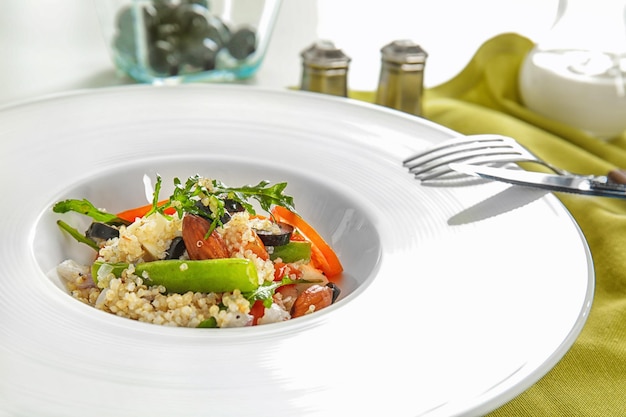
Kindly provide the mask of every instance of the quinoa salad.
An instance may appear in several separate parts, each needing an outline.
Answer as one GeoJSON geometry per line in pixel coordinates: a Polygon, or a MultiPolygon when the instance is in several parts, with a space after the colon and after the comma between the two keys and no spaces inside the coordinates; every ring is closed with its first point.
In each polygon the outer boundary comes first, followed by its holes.
{"type": "Polygon", "coordinates": [[[184,182],[175,177],[173,194],[164,200],[159,197],[162,180],[157,176],[152,203],[114,214],[95,206],[88,200],[67,199],[56,203],[52,210],[57,213],[77,212],[92,219],[89,227],[83,234],[63,220],[56,221],[64,233],[68,233],[79,243],[93,248],[93,260],[85,265],[69,258],[57,265],[57,271],[72,297],[95,308],[118,316],[159,325],[201,328],[245,327],[284,321],[313,313],[334,303],[341,292],[337,284],[343,268],[336,254],[315,229],[296,212],[292,197],[283,193],[287,183],[270,184],[264,180],[253,186],[229,187],[220,181],[195,175],[184,182]],[[264,213],[257,213],[251,201],[256,202],[264,213]]]}

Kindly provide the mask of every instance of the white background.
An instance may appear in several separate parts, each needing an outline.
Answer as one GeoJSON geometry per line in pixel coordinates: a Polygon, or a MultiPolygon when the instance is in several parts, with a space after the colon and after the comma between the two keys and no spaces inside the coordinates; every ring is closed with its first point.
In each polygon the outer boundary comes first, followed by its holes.
{"type": "MultiPolygon", "coordinates": [[[[249,83],[275,88],[298,85],[301,71],[300,52],[318,39],[330,39],[351,57],[349,84],[352,89],[374,89],[378,81],[380,48],[394,39],[411,39],[421,45],[428,55],[425,73],[425,85],[431,86],[444,82],[460,71],[483,41],[502,32],[517,32],[536,41],[549,29],[555,19],[558,0],[347,0],[284,0],[267,56],[259,73],[249,83]]],[[[124,84],[132,81],[117,76],[101,34],[94,2],[106,0],[3,0],[0,18],[0,105],[47,94],[79,89],[124,84]]]]}

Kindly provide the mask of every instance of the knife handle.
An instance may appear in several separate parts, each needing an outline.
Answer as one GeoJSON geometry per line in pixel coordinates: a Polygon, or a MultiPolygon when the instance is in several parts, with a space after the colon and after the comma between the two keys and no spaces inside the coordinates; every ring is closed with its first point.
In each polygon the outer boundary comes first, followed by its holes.
{"type": "Polygon", "coordinates": [[[616,169],[609,172],[608,177],[609,180],[615,183],[626,184],[626,170],[622,169],[616,169]]]}

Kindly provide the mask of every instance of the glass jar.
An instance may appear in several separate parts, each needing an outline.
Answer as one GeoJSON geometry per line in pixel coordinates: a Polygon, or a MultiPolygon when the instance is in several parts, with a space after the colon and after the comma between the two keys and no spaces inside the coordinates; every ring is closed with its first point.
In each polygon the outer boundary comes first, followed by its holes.
{"type": "Polygon", "coordinates": [[[257,71],[265,55],[280,6],[281,0],[95,0],[100,18],[103,34],[117,68],[137,81],[152,84],[177,83],[197,81],[228,81],[249,78],[257,71]]]}
{"type": "Polygon", "coordinates": [[[522,100],[526,107],[541,115],[574,127],[603,139],[609,139],[623,132],[626,128],[626,0],[560,0],[556,21],[546,37],[540,40],[524,61],[519,73],[519,89],[522,100]]]}

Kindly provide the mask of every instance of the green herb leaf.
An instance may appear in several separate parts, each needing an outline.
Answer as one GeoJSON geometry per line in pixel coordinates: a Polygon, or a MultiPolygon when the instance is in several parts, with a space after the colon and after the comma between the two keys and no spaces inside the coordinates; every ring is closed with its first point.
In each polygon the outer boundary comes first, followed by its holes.
{"type": "Polygon", "coordinates": [[[216,226],[223,224],[221,220],[226,213],[224,199],[230,199],[240,204],[251,214],[256,214],[254,206],[250,203],[250,199],[258,201],[261,208],[269,213],[274,205],[283,206],[295,212],[293,197],[283,194],[288,183],[284,182],[272,185],[267,181],[261,181],[255,186],[248,185],[240,187],[229,187],[218,180],[211,180],[197,175],[187,179],[184,185],[178,177],[174,179],[174,191],[168,203],[160,208],[175,207],[180,217],[185,213],[195,214],[211,220],[210,234],[216,226]]]}
{"type": "Polygon", "coordinates": [[[217,328],[217,321],[214,316],[209,318],[201,322],[197,327],[198,328],[217,328]]]}
{"type": "Polygon", "coordinates": [[[53,211],[57,213],[66,213],[72,211],[89,216],[96,221],[111,224],[129,224],[125,220],[118,218],[116,215],[105,212],[98,209],[90,202],[86,199],[79,200],[77,199],[69,199],[56,203],[53,207],[53,211]]]}
{"type": "Polygon", "coordinates": [[[294,212],[295,209],[293,198],[282,193],[287,186],[287,182],[277,183],[269,187],[269,181],[264,180],[253,186],[248,185],[241,187],[228,187],[221,183],[216,181],[215,188],[215,192],[220,192],[228,195],[228,197],[241,203],[250,212],[255,215],[254,210],[247,202],[250,198],[257,200],[263,210],[270,212],[272,206],[277,205],[285,207],[294,212]]]}
{"type": "Polygon", "coordinates": [[[282,286],[293,284],[312,284],[319,281],[304,280],[302,279],[294,280],[284,276],[281,281],[265,282],[252,292],[245,293],[244,295],[248,301],[252,304],[257,300],[261,300],[266,308],[270,308],[273,301],[272,299],[277,289],[282,286]]]}
{"type": "Polygon", "coordinates": [[[79,242],[86,244],[96,250],[99,250],[97,243],[91,239],[88,238],[77,230],[61,220],[57,220],[57,225],[63,230],[67,232],[79,242]]]}
{"type": "Polygon", "coordinates": [[[162,182],[160,175],[157,175],[157,177],[154,192],[153,191],[152,207],[144,217],[147,217],[154,213],[158,211],[167,218],[170,216],[165,215],[164,211],[165,207],[158,207],[158,203],[162,182]]]}
{"type": "Polygon", "coordinates": [[[263,301],[264,306],[268,308],[271,307],[272,302],[272,298],[275,293],[276,289],[284,285],[292,284],[298,282],[289,278],[285,277],[280,281],[266,282],[260,286],[252,292],[245,294],[247,300],[252,304],[256,301],[259,300],[263,301]]]}

